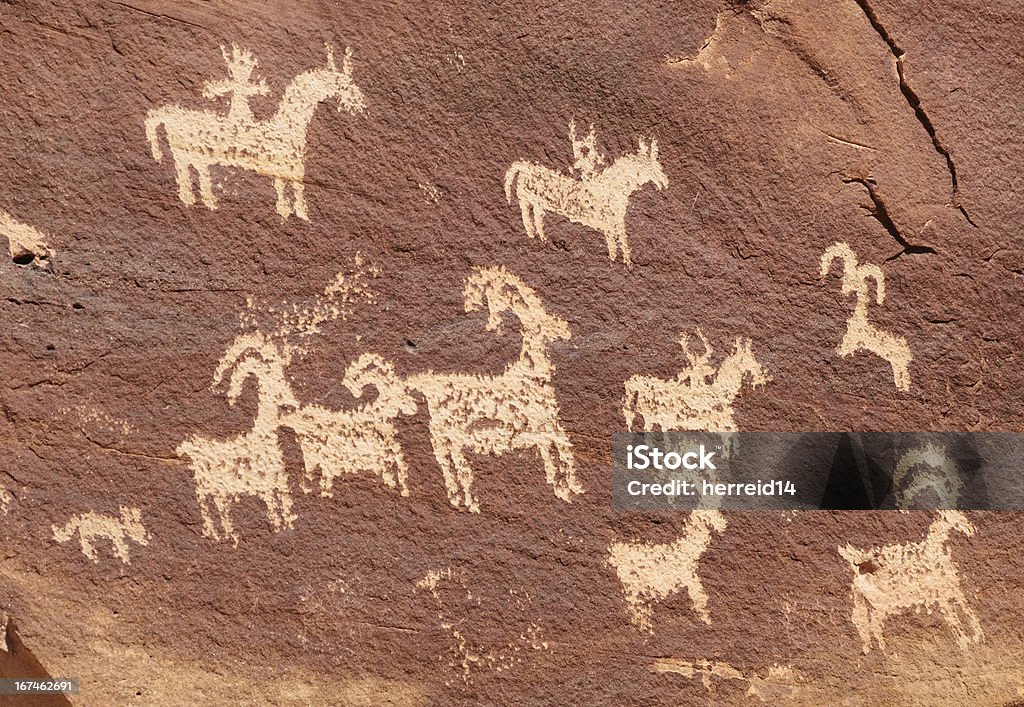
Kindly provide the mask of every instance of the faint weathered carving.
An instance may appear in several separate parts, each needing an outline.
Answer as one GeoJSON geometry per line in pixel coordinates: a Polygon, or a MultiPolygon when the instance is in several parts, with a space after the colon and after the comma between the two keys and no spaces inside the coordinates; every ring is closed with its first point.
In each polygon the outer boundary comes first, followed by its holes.
{"type": "Polygon", "coordinates": [[[250,77],[258,64],[250,52],[233,46],[231,54],[221,48],[229,69],[229,79],[207,83],[203,94],[209,98],[231,95],[228,115],[187,109],[172,105],[149,110],[145,122],[145,129],[155,160],[163,159],[157,129],[163,125],[175,167],[180,200],[190,206],[195,203],[192,170],[198,175],[200,197],[206,208],[217,208],[209,167],[216,165],[253,171],[272,178],[277,197],[276,208],[283,219],[293,214],[308,221],[304,190],[304,175],[307,127],[319,103],[330,98],[338,98],[338,111],[361,112],[365,106],[362,93],[352,80],[351,49],[347,49],[340,71],[336,66],[332,49],[328,45],[326,66],[309,70],[297,76],[285,90],[276,113],[266,121],[255,120],[248,103],[250,96],[267,94],[266,82],[253,84],[250,77]]]}
{"type": "Polygon", "coordinates": [[[732,353],[715,369],[709,362],[713,350],[699,327],[696,332],[703,345],[703,353],[695,356],[689,348],[689,337],[685,335],[680,338],[680,344],[690,364],[673,379],[666,380],[650,376],[635,375],[626,380],[623,412],[628,430],[634,430],[637,416],[643,416],[643,430],[652,431],[659,427],[661,431],[674,430],[728,432],[736,431],[733,406],[745,379],[755,388],[765,384],[769,379],[764,369],[753,356],[751,340],[737,338],[732,353]]]}
{"type": "Polygon", "coordinates": [[[921,447],[909,450],[899,458],[893,473],[892,487],[895,495],[897,508],[913,508],[917,499],[927,493],[934,493],[938,508],[955,509],[964,490],[964,486],[960,472],[956,465],[946,454],[944,449],[932,443],[928,443],[921,447]]]}
{"type": "Polygon", "coordinates": [[[960,511],[940,511],[923,541],[882,546],[864,550],[847,545],[837,550],[849,563],[854,573],[851,589],[853,600],[852,620],[863,643],[863,653],[869,653],[875,640],[881,650],[885,651],[884,624],[889,617],[906,612],[937,609],[950,626],[961,649],[966,650],[969,645],[983,640],[983,632],[978,619],[961,590],[959,577],[947,544],[950,531],[957,530],[970,537],[975,533],[974,527],[960,511]],[[971,627],[970,635],[964,631],[961,615],[971,627]]]}
{"type": "Polygon", "coordinates": [[[36,229],[18,221],[5,211],[0,210],[0,235],[7,238],[10,257],[16,262],[26,264],[33,261],[42,266],[48,265],[53,255],[53,251],[48,245],[46,237],[36,229]]]}
{"type": "Polygon", "coordinates": [[[466,282],[464,293],[466,312],[477,310],[486,305],[489,313],[487,330],[500,331],[503,313],[509,312],[517,317],[522,329],[521,354],[499,375],[428,372],[407,377],[408,387],[424,394],[430,415],[430,430],[435,458],[441,466],[450,503],[479,513],[479,502],[472,492],[473,470],[465,456],[467,452],[498,455],[514,449],[537,448],[543,461],[547,481],[559,498],[568,501],[573,493],[582,493],[583,489],[576,479],[572,446],[558,419],[559,409],[551,379],[555,367],[546,353],[550,342],[571,337],[567,322],[547,313],[538,295],[517,277],[501,266],[478,269],[466,282]]]}
{"type": "Polygon", "coordinates": [[[378,391],[375,399],[350,410],[333,410],[317,405],[303,405],[282,417],[280,425],[292,428],[302,449],[307,484],[312,483],[314,472],[320,471],[320,494],[330,497],[334,479],[340,475],[368,472],[379,476],[386,485],[392,488],[398,487],[402,496],[408,496],[407,479],[408,468],[399,445],[393,420],[400,414],[415,414],[417,405],[406,389],[404,382],[395,374],[392,364],[378,355],[366,353],[362,355],[348,367],[342,383],[358,399],[366,387],[373,386],[378,391]]]}
{"type": "Polygon", "coordinates": [[[604,168],[605,157],[597,151],[595,134],[592,125],[589,135],[581,141],[577,138],[574,122],[570,122],[570,135],[578,178],[567,176],[540,164],[523,161],[514,162],[506,172],[504,183],[507,200],[511,205],[514,191],[518,198],[523,224],[528,236],[546,238],[542,221],[546,212],[554,212],[570,220],[601,232],[605,235],[609,258],[614,260],[620,247],[626,264],[631,265],[630,251],[626,232],[625,219],[630,196],[647,183],[652,183],[659,189],[666,187],[668,180],[659,162],[657,140],[651,140],[649,144],[641,138],[637,152],[622,156],[604,168]]]}
{"type": "Polygon", "coordinates": [[[712,532],[723,533],[727,524],[725,516],[719,510],[695,510],[690,514],[683,534],[674,542],[662,544],[615,542],[609,547],[608,565],[614,568],[623,587],[632,623],[645,630],[653,633],[653,604],[686,588],[694,610],[704,623],[712,622],[707,608],[708,598],[698,574],[698,563],[710,544],[712,532]]]}
{"type": "Polygon", "coordinates": [[[889,362],[892,368],[895,386],[902,391],[909,391],[910,383],[909,364],[912,359],[911,352],[904,338],[879,330],[868,321],[867,310],[870,297],[869,278],[875,281],[876,302],[882,305],[885,295],[884,273],[878,266],[871,264],[858,265],[856,254],[847,244],[837,242],[828,248],[822,256],[820,264],[820,277],[826,277],[833,261],[838,259],[843,263],[842,294],[856,293],[855,309],[847,323],[847,331],[836,350],[841,357],[848,357],[860,349],[872,352],[889,362]]]}
{"type": "Polygon", "coordinates": [[[99,560],[94,543],[102,538],[112,543],[115,556],[126,564],[130,564],[127,540],[131,540],[142,545],[148,545],[149,535],[142,524],[140,509],[120,506],[120,517],[88,512],[74,516],[62,526],[56,524],[51,527],[53,539],[61,543],[69,541],[77,532],[82,553],[95,562],[99,560]]]}

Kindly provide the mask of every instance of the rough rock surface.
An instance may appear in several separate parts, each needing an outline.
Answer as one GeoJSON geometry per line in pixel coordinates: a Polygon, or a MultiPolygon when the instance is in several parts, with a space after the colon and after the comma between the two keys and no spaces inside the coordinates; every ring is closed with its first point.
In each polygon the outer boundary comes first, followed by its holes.
{"type": "Polygon", "coordinates": [[[742,337],[768,379],[731,392],[732,421],[742,430],[1021,430],[1024,261],[1021,136],[1024,12],[1011,0],[934,3],[887,0],[518,4],[514,3],[102,2],[9,2],[0,7],[0,219],[12,259],[0,267],[0,533],[0,602],[45,672],[83,681],[73,704],[314,704],[1010,704],[1024,698],[1024,569],[1016,514],[729,514],[707,522],[681,515],[613,513],[608,490],[610,433],[624,429],[624,381],[636,375],[669,379],[691,364],[720,369],[742,337]],[[884,304],[858,274],[845,294],[840,265],[820,276],[821,255],[838,242],[884,275],[884,304]],[[945,575],[852,559],[872,548],[915,544],[945,575]],[[848,327],[865,349],[836,353],[861,298],[868,314],[848,327]],[[608,560],[614,543],[645,545],[615,565],[608,560]],[[935,589],[928,601],[899,594],[917,581],[935,589]],[[880,615],[885,646],[862,640],[880,615]],[[628,602],[626,586],[659,586],[628,602]],[[196,183],[179,192],[176,167],[196,183]],[[146,133],[152,116],[160,162],[146,133]],[[857,607],[874,590],[871,615],[857,607]]]}

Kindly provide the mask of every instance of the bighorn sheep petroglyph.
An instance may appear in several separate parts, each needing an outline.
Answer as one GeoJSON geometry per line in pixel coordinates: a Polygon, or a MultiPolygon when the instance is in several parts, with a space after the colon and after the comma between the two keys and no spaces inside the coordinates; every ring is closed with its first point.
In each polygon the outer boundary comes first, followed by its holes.
{"type": "Polygon", "coordinates": [[[878,266],[871,264],[858,265],[857,258],[851,247],[844,243],[836,242],[823,253],[820,264],[820,277],[826,277],[834,260],[839,260],[843,263],[842,294],[856,293],[855,309],[848,321],[846,333],[835,351],[842,357],[848,357],[860,349],[874,353],[890,363],[896,388],[906,392],[910,386],[909,364],[912,359],[911,352],[904,338],[879,330],[867,320],[867,310],[870,297],[869,278],[875,281],[876,302],[882,305],[885,295],[884,274],[878,266]]]}
{"type": "Polygon", "coordinates": [[[320,495],[331,496],[334,479],[341,475],[368,472],[379,476],[388,487],[399,488],[402,496],[408,496],[407,479],[408,468],[401,451],[393,421],[400,414],[415,414],[417,405],[406,389],[404,382],[395,374],[392,364],[376,354],[364,353],[347,368],[342,384],[358,399],[366,387],[373,386],[377,391],[377,398],[352,410],[332,410],[316,405],[305,405],[282,417],[280,424],[293,430],[302,449],[306,483],[312,483],[315,471],[320,470],[320,495]]]}
{"type": "Polygon", "coordinates": [[[140,509],[120,506],[120,517],[99,514],[94,512],[88,512],[74,516],[63,526],[53,525],[51,529],[54,540],[61,543],[69,541],[77,532],[82,553],[95,562],[99,561],[94,543],[102,538],[112,543],[115,556],[125,564],[130,564],[127,540],[131,540],[142,545],[148,545],[149,536],[142,523],[140,509]]]}
{"type": "Polygon", "coordinates": [[[838,549],[839,554],[849,562],[854,573],[851,589],[853,600],[852,620],[862,641],[864,654],[870,652],[873,642],[877,641],[879,648],[885,651],[884,624],[889,617],[912,610],[930,612],[936,607],[953,631],[961,650],[983,639],[983,632],[978,619],[962,592],[956,567],[953,563],[947,543],[950,531],[957,530],[970,537],[976,530],[963,514],[957,511],[941,511],[932,523],[924,540],[916,543],[896,544],[864,550],[847,545],[838,549]],[[970,636],[963,629],[960,614],[967,620],[971,630],[970,636]]]}
{"type": "Polygon", "coordinates": [[[770,380],[765,371],[753,356],[751,341],[737,338],[732,353],[722,362],[717,370],[709,364],[712,348],[700,329],[696,331],[705,351],[699,356],[692,353],[689,347],[689,336],[681,336],[680,344],[690,364],[673,379],[666,380],[655,377],[634,375],[625,382],[625,397],[623,412],[628,430],[633,430],[638,415],[643,418],[643,430],[650,431],[659,428],[663,431],[674,430],[728,432],[736,431],[733,404],[745,380],[749,380],[754,389],[770,380]]]}
{"type": "Polygon", "coordinates": [[[228,404],[235,405],[249,376],[256,380],[258,398],[257,411],[251,429],[227,440],[211,439],[194,434],[177,447],[178,454],[189,458],[194,475],[197,499],[202,513],[204,535],[216,539],[222,538],[208,506],[212,502],[225,537],[238,544],[238,537],[231,520],[231,508],[244,496],[257,496],[265,505],[268,518],[276,530],[292,527],[295,516],[291,511],[292,502],[282,453],[278,441],[278,431],[284,415],[298,407],[298,402],[285,378],[284,370],[290,358],[283,346],[258,332],[238,336],[221,359],[214,375],[213,387],[220,385],[230,371],[230,380],[227,394],[228,404]]]}
{"type": "Polygon", "coordinates": [[[544,214],[552,212],[604,234],[610,260],[614,261],[620,248],[626,265],[632,265],[625,224],[626,212],[631,195],[647,183],[653,183],[659,190],[667,186],[668,180],[658,160],[658,144],[653,138],[648,144],[641,138],[637,152],[622,156],[604,168],[605,157],[596,150],[596,137],[592,126],[587,138],[578,140],[573,121],[569,125],[575,160],[574,166],[580,175],[579,179],[568,176],[542,165],[525,161],[514,162],[507,170],[504,181],[506,198],[511,205],[514,191],[518,198],[523,224],[528,237],[546,238],[543,225],[544,214]]]}
{"type": "Polygon", "coordinates": [[[558,418],[559,409],[551,379],[555,368],[546,351],[550,342],[571,337],[567,322],[547,313],[539,296],[516,276],[501,266],[479,269],[468,278],[464,289],[465,311],[475,311],[486,305],[488,309],[488,331],[500,331],[503,313],[509,312],[518,317],[522,330],[521,354],[499,375],[428,372],[407,377],[408,388],[421,392],[425,398],[430,416],[429,426],[434,453],[442,471],[449,500],[455,506],[462,504],[474,512],[479,512],[479,503],[472,491],[473,470],[465,456],[467,452],[498,455],[516,449],[537,448],[543,461],[547,481],[559,498],[569,501],[573,493],[582,493],[583,489],[576,479],[571,443],[558,418]]]}
{"type": "Polygon", "coordinates": [[[229,69],[229,79],[208,83],[204,91],[207,98],[231,95],[228,115],[193,110],[171,105],[149,110],[144,127],[155,160],[160,161],[163,155],[159,144],[158,128],[163,125],[174,163],[180,200],[189,207],[195,203],[192,170],[198,176],[201,201],[209,209],[217,208],[209,167],[217,165],[252,171],[272,178],[277,197],[276,210],[284,220],[293,213],[301,219],[308,220],[304,191],[304,170],[307,128],[319,103],[330,98],[338,98],[338,111],[360,112],[366,107],[362,93],[352,80],[351,49],[347,49],[340,71],[336,66],[332,48],[327,46],[327,65],[301,73],[286,87],[275,115],[265,121],[255,120],[248,104],[249,96],[266,94],[266,83],[252,84],[249,79],[257,64],[251,53],[234,46],[231,54],[221,48],[229,69]],[[285,195],[290,186],[291,200],[285,195]]]}
{"type": "Polygon", "coordinates": [[[725,517],[719,510],[698,510],[690,514],[683,534],[674,542],[663,544],[616,542],[609,547],[608,564],[615,570],[624,590],[631,621],[640,628],[653,633],[653,603],[665,599],[685,588],[691,601],[693,609],[704,623],[711,623],[711,618],[707,608],[708,598],[698,574],[699,561],[710,545],[712,532],[723,533],[727,524],[725,517]]]}

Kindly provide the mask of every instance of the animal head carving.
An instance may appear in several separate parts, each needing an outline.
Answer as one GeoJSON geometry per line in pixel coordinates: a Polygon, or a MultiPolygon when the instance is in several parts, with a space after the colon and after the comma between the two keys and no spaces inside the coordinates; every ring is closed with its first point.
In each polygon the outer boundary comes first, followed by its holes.
{"type": "Polygon", "coordinates": [[[658,145],[657,140],[652,138],[649,143],[645,142],[643,138],[639,138],[639,148],[636,154],[642,166],[641,171],[641,175],[653,183],[658,190],[665,188],[668,184],[668,179],[658,159],[658,145]]]}
{"type": "Polygon", "coordinates": [[[502,266],[478,269],[468,280],[464,289],[465,311],[477,311],[486,303],[488,310],[487,330],[501,333],[502,313],[510,312],[520,320],[524,337],[540,338],[548,341],[571,338],[567,321],[546,312],[542,302],[535,291],[502,266]]]}
{"type": "Polygon", "coordinates": [[[362,113],[365,109],[365,100],[361,91],[352,80],[352,61],[353,51],[351,47],[346,48],[340,71],[336,65],[333,47],[329,44],[325,44],[327,60],[323,78],[328,87],[328,95],[338,97],[338,111],[346,110],[352,113],[362,113]]]}
{"type": "Polygon", "coordinates": [[[365,389],[371,385],[377,389],[379,405],[387,409],[381,411],[382,415],[389,416],[400,413],[408,415],[415,414],[417,407],[416,401],[409,393],[404,383],[395,372],[392,364],[377,354],[371,353],[364,353],[351,363],[346,370],[342,383],[355,398],[361,398],[365,389]]]}
{"type": "MultiPolygon", "coordinates": [[[[289,362],[290,354],[285,348],[272,341],[259,332],[255,332],[238,336],[222,357],[215,372],[211,388],[215,389],[223,384],[226,375],[230,372],[226,396],[230,405],[234,405],[241,394],[246,380],[250,376],[255,376],[261,384],[267,384],[271,381],[283,377],[283,371],[289,362]]],[[[282,404],[292,404],[290,391],[280,390],[276,394],[282,398],[282,404]]]]}

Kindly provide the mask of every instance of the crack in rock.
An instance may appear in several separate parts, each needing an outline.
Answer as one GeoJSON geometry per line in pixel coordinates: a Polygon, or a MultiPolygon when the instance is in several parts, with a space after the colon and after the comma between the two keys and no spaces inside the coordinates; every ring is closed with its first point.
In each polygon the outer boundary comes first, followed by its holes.
{"type": "Polygon", "coordinates": [[[900,89],[919,122],[928,134],[936,152],[944,158],[950,178],[952,189],[953,204],[972,227],[978,228],[963,205],[959,203],[959,186],[956,168],[952,155],[939,138],[933,123],[924,108],[920,98],[909,84],[905,74],[905,61],[906,53],[884,27],[868,0],[854,0],[863,12],[874,30],[889,48],[895,59],[900,89]]]}
{"type": "Polygon", "coordinates": [[[912,243],[905,238],[891,216],[881,196],[874,178],[847,177],[842,180],[846,184],[859,184],[865,188],[872,203],[871,207],[867,209],[870,215],[878,221],[894,240],[902,246],[902,251],[888,258],[883,262],[887,263],[904,255],[929,254],[938,254],[933,247],[912,243]]]}

